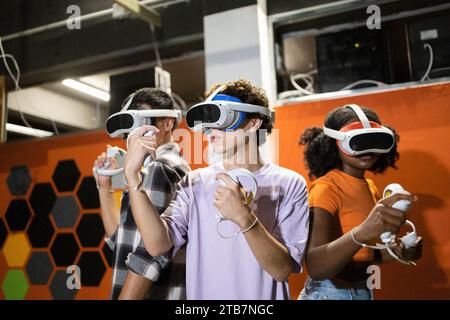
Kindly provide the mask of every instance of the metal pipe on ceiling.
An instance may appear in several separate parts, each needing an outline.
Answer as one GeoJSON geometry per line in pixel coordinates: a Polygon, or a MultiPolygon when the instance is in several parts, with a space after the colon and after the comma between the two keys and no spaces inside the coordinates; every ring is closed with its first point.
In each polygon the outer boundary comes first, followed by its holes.
{"type": "MultiPolygon", "coordinates": [[[[59,21],[33,28],[21,31],[11,34],[0,37],[3,42],[19,38],[28,36],[62,27],[66,27],[67,19],[59,21]]],[[[154,9],[161,7],[165,7],[173,5],[179,3],[189,2],[191,0],[170,0],[166,1],[156,0],[144,0],[139,2],[143,5],[150,5],[147,7],[154,9]]],[[[79,16],[81,22],[91,20],[97,19],[105,16],[112,15],[113,9],[111,8],[79,16]]]]}

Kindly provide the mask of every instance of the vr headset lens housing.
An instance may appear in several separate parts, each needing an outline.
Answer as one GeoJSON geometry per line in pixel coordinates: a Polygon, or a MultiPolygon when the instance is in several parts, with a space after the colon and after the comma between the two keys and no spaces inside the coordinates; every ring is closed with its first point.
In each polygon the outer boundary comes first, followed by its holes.
{"type": "Polygon", "coordinates": [[[240,99],[223,94],[217,94],[217,89],[206,101],[195,105],[188,110],[186,116],[186,121],[189,128],[193,131],[200,131],[214,128],[216,129],[233,130],[240,127],[247,117],[246,114],[251,113],[256,113],[268,116],[269,117],[273,117],[273,112],[268,108],[256,105],[243,103],[240,99]]]}
{"type": "Polygon", "coordinates": [[[205,104],[199,105],[193,107],[188,111],[186,115],[186,119],[187,125],[192,129],[196,124],[201,123],[217,123],[220,119],[221,111],[218,105],[212,104],[205,104]]]}
{"type": "Polygon", "coordinates": [[[371,133],[361,134],[350,138],[349,143],[351,149],[358,152],[363,152],[366,150],[372,149],[376,150],[380,150],[379,153],[384,153],[389,152],[392,147],[394,143],[394,139],[390,134],[384,133],[379,133],[373,132],[375,133],[371,133]]]}
{"type": "Polygon", "coordinates": [[[373,121],[369,121],[360,107],[354,104],[345,106],[351,108],[358,117],[360,121],[352,123],[344,127],[338,131],[323,126],[324,134],[335,139],[339,148],[344,152],[352,156],[356,156],[369,153],[387,153],[391,150],[395,143],[395,138],[393,132],[389,129],[373,121]]]}
{"type": "Polygon", "coordinates": [[[112,137],[117,137],[123,134],[127,134],[136,128],[140,127],[144,125],[156,125],[156,118],[163,117],[171,117],[176,118],[177,123],[179,123],[181,118],[181,113],[179,110],[165,109],[152,109],[150,110],[138,110],[122,111],[114,114],[109,117],[106,122],[105,127],[108,134],[112,137]]]}
{"type": "Polygon", "coordinates": [[[176,125],[181,122],[181,110],[165,109],[134,110],[128,110],[134,100],[135,95],[133,94],[126,104],[122,107],[121,111],[112,115],[106,120],[105,127],[108,134],[112,137],[117,137],[123,134],[127,134],[134,130],[134,129],[144,125],[156,125],[156,118],[161,117],[171,117],[176,119],[176,125]]]}
{"type": "MultiPolygon", "coordinates": [[[[130,114],[123,113],[123,114],[118,113],[110,117],[106,122],[106,130],[107,132],[110,136],[119,131],[127,130],[131,131],[134,127],[135,120],[133,116],[130,114]]],[[[120,134],[119,132],[116,136],[120,134]]]]}

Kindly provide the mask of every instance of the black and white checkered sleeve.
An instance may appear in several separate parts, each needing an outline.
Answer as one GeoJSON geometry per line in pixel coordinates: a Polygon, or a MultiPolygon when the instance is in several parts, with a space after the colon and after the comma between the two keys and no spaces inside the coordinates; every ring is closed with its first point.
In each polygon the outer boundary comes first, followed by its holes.
{"type": "MultiPolygon", "coordinates": [[[[158,212],[160,214],[166,209],[175,192],[178,183],[181,178],[174,168],[162,163],[154,161],[148,171],[147,193],[158,212]]],[[[128,268],[134,272],[143,276],[155,282],[159,279],[162,271],[166,268],[170,261],[165,257],[161,256],[157,257],[152,257],[145,248],[142,238],[141,238],[135,250],[128,255],[127,264],[128,268]]]]}

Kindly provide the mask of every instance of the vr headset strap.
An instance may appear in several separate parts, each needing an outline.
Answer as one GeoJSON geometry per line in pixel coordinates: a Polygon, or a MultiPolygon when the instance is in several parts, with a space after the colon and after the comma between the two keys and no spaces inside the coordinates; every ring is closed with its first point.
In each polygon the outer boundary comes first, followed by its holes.
{"type": "Polygon", "coordinates": [[[209,96],[208,97],[205,101],[205,102],[209,101],[213,101],[211,100],[221,91],[225,88],[225,85],[222,85],[220,86],[209,96]]]}
{"type": "Polygon", "coordinates": [[[131,105],[133,101],[135,94],[133,94],[122,109],[120,110],[123,111],[127,111],[128,109],[131,105]]]}
{"type": "Polygon", "coordinates": [[[358,105],[354,104],[349,104],[344,107],[346,107],[351,108],[357,116],[362,124],[364,128],[371,128],[370,122],[362,110],[358,105]]]}

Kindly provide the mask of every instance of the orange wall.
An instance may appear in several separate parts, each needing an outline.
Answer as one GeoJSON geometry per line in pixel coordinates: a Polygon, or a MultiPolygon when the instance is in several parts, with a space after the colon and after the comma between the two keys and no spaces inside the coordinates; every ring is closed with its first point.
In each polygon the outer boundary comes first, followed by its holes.
{"type": "MultiPolygon", "coordinates": [[[[442,299],[450,297],[450,282],[449,189],[449,175],[450,155],[449,150],[450,108],[450,84],[445,84],[398,90],[382,93],[367,94],[355,97],[297,104],[276,108],[276,127],[280,129],[279,161],[281,165],[297,171],[307,177],[303,162],[302,149],[296,145],[301,133],[306,127],[321,126],[325,115],[335,107],[351,102],[371,107],[378,112],[383,122],[394,126],[401,136],[400,149],[401,157],[398,170],[388,170],[384,175],[376,176],[375,181],[380,189],[392,182],[399,182],[419,197],[420,201],[409,214],[409,218],[417,225],[418,233],[424,237],[424,256],[416,268],[393,263],[382,268],[382,290],[376,290],[376,298],[399,299],[435,298],[442,299]]],[[[58,161],[66,159],[75,159],[82,176],[75,189],[79,188],[82,177],[91,176],[93,158],[104,150],[106,142],[115,145],[124,143],[118,140],[112,141],[104,132],[91,132],[69,136],[0,145],[0,217],[4,217],[6,209],[12,199],[23,198],[28,199],[34,184],[42,182],[50,182],[56,190],[51,178],[58,161]],[[7,188],[6,181],[10,167],[22,164],[28,165],[32,178],[32,185],[25,196],[13,197],[7,188]]],[[[82,287],[76,298],[88,298],[103,299],[108,297],[112,272],[108,268],[99,287],[82,287]]],[[[30,285],[25,299],[45,298],[51,298],[48,285],[30,285]]],[[[290,281],[293,298],[297,297],[303,285],[305,274],[291,276],[290,281]]],[[[9,268],[3,253],[0,249],[0,284],[9,268]]],[[[91,249],[82,248],[81,251],[101,251],[103,240],[99,247],[91,249]]],[[[81,214],[91,212],[99,210],[81,210],[81,214]]],[[[24,266],[13,269],[25,270],[26,260],[24,266]]],[[[72,232],[72,228],[57,231],[72,232]]],[[[35,249],[32,251],[45,251],[48,249],[35,249]]],[[[0,299],[5,298],[0,289],[0,299]]],[[[75,194],[70,192],[56,195],[75,194]]]]}
{"type": "MultiPolygon", "coordinates": [[[[383,123],[393,126],[400,135],[398,170],[390,169],[382,175],[375,176],[374,180],[381,191],[388,183],[397,182],[419,197],[419,202],[407,215],[416,224],[419,235],[424,236],[424,248],[423,257],[416,267],[405,266],[398,263],[391,263],[382,267],[381,278],[381,290],[376,290],[375,297],[386,299],[450,299],[450,115],[450,83],[437,85],[431,85],[380,93],[375,93],[352,97],[313,102],[298,103],[276,109],[276,126],[280,131],[280,165],[294,170],[307,177],[303,161],[303,148],[296,145],[304,129],[311,126],[322,126],[326,114],[333,109],[348,103],[354,103],[372,108],[378,113],[383,123]]],[[[292,295],[296,298],[303,285],[305,275],[293,275],[290,279],[292,295]]]]}
{"type": "MultiPolygon", "coordinates": [[[[77,194],[83,178],[92,176],[92,166],[96,156],[105,150],[106,143],[116,146],[125,147],[124,141],[117,139],[112,139],[103,131],[95,131],[44,139],[39,139],[7,144],[0,144],[0,218],[6,223],[6,211],[12,200],[17,199],[24,199],[30,204],[30,196],[34,186],[38,183],[51,183],[57,197],[64,196],[74,196],[81,210],[79,218],[72,228],[57,228],[55,221],[51,213],[49,217],[56,231],[49,245],[45,248],[32,248],[29,238],[25,237],[29,243],[18,242],[6,248],[6,241],[0,251],[0,299],[6,298],[2,290],[2,284],[10,270],[20,270],[24,273],[29,286],[24,299],[52,299],[50,288],[53,278],[58,270],[66,270],[66,267],[55,267],[54,261],[52,261],[54,269],[47,285],[32,285],[26,267],[32,252],[46,252],[51,256],[51,247],[55,240],[56,233],[71,233],[76,235],[76,229],[82,215],[92,213],[99,213],[100,209],[83,209],[77,194]],[[74,159],[81,175],[73,191],[63,192],[58,192],[52,176],[60,160],[74,159]],[[20,165],[27,165],[32,181],[25,195],[15,196],[11,195],[7,185],[7,179],[11,168],[20,165]],[[27,258],[21,260],[18,265],[8,265],[7,254],[12,259],[18,254],[27,258]]],[[[81,249],[75,259],[79,259],[82,253],[88,251],[99,252],[106,267],[106,271],[99,286],[83,286],[76,294],[76,299],[108,299],[110,290],[112,272],[102,251],[104,243],[103,239],[97,247],[82,247],[79,237],[75,237],[81,249]]],[[[31,207],[32,215],[24,231],[11,232],[8,226],[9,235],[18,234],[26,235],[31,223],[31,218],[36,215],[31,207]]],[[[194,169],[201,165],[190,165],[194,169]]],[[[90,269],[85,272],[92,272],[90,269]]],[[[182,128],[186,128],[183,123],[182,128]]]]}
{"type": "MultiPolygon", "coordinates": [[[[81,175],[74,192],[57,193],[57,196],[75,195],[83,177],[91,176],[94,157],[105,149],[105,142],[114,143],[104,132],[90,132],[80,134],[6,144],[0,146],[0,217],[4,216],[11,200],[16,199],[28,199],[28,204],[33,187],[36,183],[50,182],[56,192],[56,189],[52,176],[59,160],[74,159],[81,173],[81,175]],[[33,180],[25,196],[12,196],[9,191],[6,182],[10,169],[17,165],[26,165],[33,180]]],[[[83,287],[78,293],[77,298],[93,298],[100,299],[108,297],[111,281],[111,271],[108,267],[99,287],[83,287]]],[[[53,273],[47,285],[30,285],[26,295],[24,299],[52,299],[49,288],[56,270],[65,270],[65,267],[54,268],[53,273]]],[[[27,276],[26,269],[27,260],[19,267],[9,267],[5,257],[5,245],[0,253],[0,282],[2,282],[8,270],[17,269],[22,270],[27,276]]],[[[84,251],[100,251],[103,246],[103,240],[98,248],[82,248],[78,256],[84,251]]],[[[30,252],[40,252],[45,251],[50,253],[51,242],[47,248],[34,249],[30,252]]],[[[57,232],[75,232],[75,228],[56,229],[57,232]]],[[[81,210],[81,214],[90,213],[99,213],[99,209],[95,210],[81,210]]],[[[20,251],[25,249],[20,247],[14,249],[20,251]]],[[[55,230],[56,226],[52,216],[51,217],[55,230]]],[[[0,298],[5,298],[2,292],[0,298]]],[[[104,261],[106,266],[106,258],[104,261]]]]}

